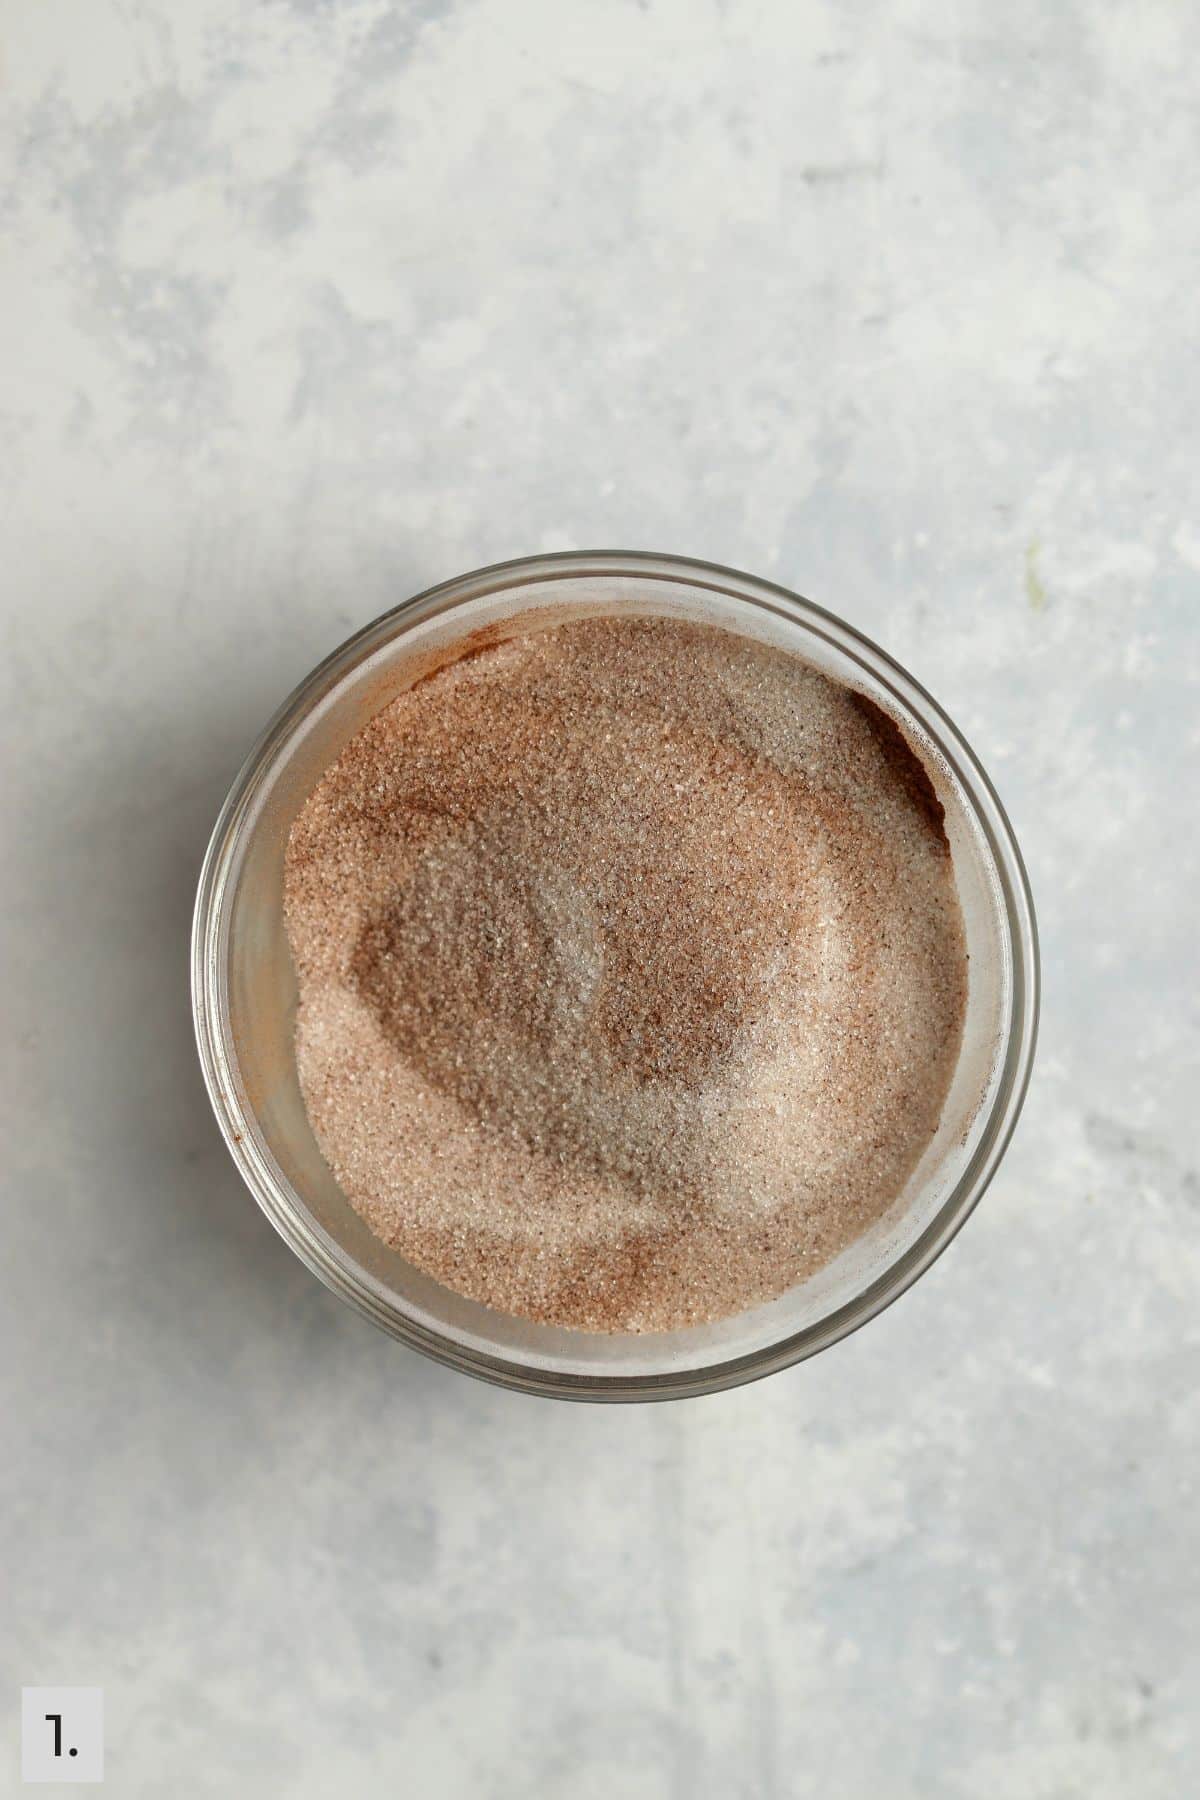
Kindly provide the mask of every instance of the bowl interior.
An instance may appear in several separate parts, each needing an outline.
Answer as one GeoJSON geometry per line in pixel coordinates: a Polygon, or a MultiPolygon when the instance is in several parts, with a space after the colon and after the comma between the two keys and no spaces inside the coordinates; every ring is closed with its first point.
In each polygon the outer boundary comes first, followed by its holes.
{"type": "Polygon", "coordinates": [[[203,1021],[211,1048],[210,1082],[232,1148],[272,1220],[318,1273],[390,1330],[479,1373],[553,1389],[717,1384],[802,1355],[854,1327],[920,1271],[970,1205],[984,1164],[1014,1019],[1014,938],[991,828],[945,724],[895,666],[826,616],[764,588],[754,596],[704,575],[568,570],[502,580],[487,591],[435,591],[371,626],[300,688],[243,772],[214,840],[209,902],[203,922],[203,1021]],[[668,615],[713,624],[780,646],[873,698],[896,718],[925,762],[943,803],[966,930],[970,975],[963,1048],[939,1130],[891,1212],[831,1263],[776,1301],[713,1325],[660,1334],[595,1335],[537,1325],[490,1310],[444,1288],[376,1239],[345,1200],[313,1137],[301,1098],[292,1047],[296,986],[282,916],[282,873],[289,826],[326,767],[371,716],[447,656],[465,634],[522,617],[520,629],[538,629],[585,612],[668,615]]]}

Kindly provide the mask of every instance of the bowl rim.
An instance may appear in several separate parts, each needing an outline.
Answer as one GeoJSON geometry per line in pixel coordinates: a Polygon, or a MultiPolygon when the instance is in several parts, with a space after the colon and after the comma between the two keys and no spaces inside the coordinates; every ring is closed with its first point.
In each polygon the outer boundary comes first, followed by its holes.
{"type": "Polygon", "coordinates": [[[196,893],[191,942],[191,993],[194,1028],[203,1076],[219,1127],[240,1173],[266,1217],[298,1256],[329,1288],[392,1336],[446,1365],[507,1388],[544,1396],[591,1401],[643,1401],[687,1398],[745,1384],[800,1362],[850,1335],[887,1308],[932,1266],[960,1230],[990,1184],[1015,1129],[1032,1072],[1040,1007],[1040,952],[1030,883],[1013,828],[989,776],[945,710],[893,657],[839,617],[779,584],[715,563],[657,552],[600,550],[548,553],[491,564],[427,588],[366,623],[329,654],[295,687],[258,736],[230,787],[207,846],[196,893]],[[1010,1008],[1001,1028],[1004,1057],[975,1152],[922,1234],[857,1295],[818,1320],[766,1347],[693,1369],[636,1375],[556,1371],[459,1342],[404,1314],[384,1288],[316,1223],[289,1182],[261,1154],[237,1088],[223,1024],[231,874],[237,871],[241,829],[296,728],[357,666],[407,626],[509,588],[553,580],[617,576],[706,587],[780,615],[859,664],[925,731],[964,792],[994,861],[1012,955],[1010,1008]]]}

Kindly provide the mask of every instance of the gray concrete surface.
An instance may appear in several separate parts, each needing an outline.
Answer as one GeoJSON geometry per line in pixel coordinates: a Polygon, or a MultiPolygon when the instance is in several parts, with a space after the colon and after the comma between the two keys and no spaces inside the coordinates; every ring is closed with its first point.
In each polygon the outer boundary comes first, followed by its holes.
{"type": "Polygon", "coordinates": [[[1199,1175],[1196,932],[1200,522],[1197,482],[1200,21],[1187,5],[836,0],[295,0],[8,0],[0,11],[4,71],[2,496],[4,1227],[0,1792],[15,1789],[21,1684],[103,1685],[109,1788],[120,1795],[745,1800],[1171,1800],[1196,1790],[1199,1175]],[[404,1353],[344,1308],[295,1263],[242,1190],[212,1124],[194,1059],[185,981],[189,904],[206,834],[244,748],[290,685],[357,623],[438,577],[529,550],[601,545],[680,550],[772,575],[846,615],[911,667],[966,729],[998,782],[1028,856],[1044,935],[1046,998],[1041,1058],[1017,1142],[981,1211],[937,1268],[885,1318],[821,1359],[748,1390],[675,1408],[591,1411],[489,1391],[404,1353]]]}

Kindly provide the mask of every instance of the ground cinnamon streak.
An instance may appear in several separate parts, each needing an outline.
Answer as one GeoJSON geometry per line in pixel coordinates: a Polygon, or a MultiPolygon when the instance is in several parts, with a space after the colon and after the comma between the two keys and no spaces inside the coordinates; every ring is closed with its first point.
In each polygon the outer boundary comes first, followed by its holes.
{"type": "Polygon", "coordinates": [[[450,1287],[510,1313],[590,1330],[658,1330],[715,1319],[776,1296],[811,1273],[888,1209],[936,1128],[959,1048],[966,987],[964,936],[940,807],[926,771],[886,715],[789,655],[710,627],[626,617],[532,628],[430,675],[361,730],[310,796],[291,833],[285,876],[286,919],[301,991],[296,1040],[299,1075],[312,1128],[347,1197],[379,1236],[450,1287]]]}

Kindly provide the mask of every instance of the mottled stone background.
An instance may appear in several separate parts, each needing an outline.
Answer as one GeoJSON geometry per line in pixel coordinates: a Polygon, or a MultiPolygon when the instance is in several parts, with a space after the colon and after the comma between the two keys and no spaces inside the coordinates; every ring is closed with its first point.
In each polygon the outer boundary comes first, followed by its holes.
{"type": "Polygon", "coordinates": [[[3,608],[4,1265],[0,1788],[15,1787],[20,1684],[103,1684],[110,1788],[121,1795],[638,1800],[1175,1800],[1198,1789],[1198,904],[1200,14],[1181,0],[408,0],[4,0],[0,428],[3,608]],[[953,712],[991,768],[1024,842],[1041,914],[1047,988],[1040,1064],[1016,1144],[980,1213],[932,1274],[872,1328],[808,1366],[715,1400],[647,1410],[565,1408],[486,1389],[403,1352],[331,1298],[272,1236],[220,1146],[195,1067],[185,982],[189,902],[206,834],[244,749],[276,701],[353,625],[433,580],[522,551],[601,544],[678,550],[767,573],[842,612],[904,660],[953,712]]]}

